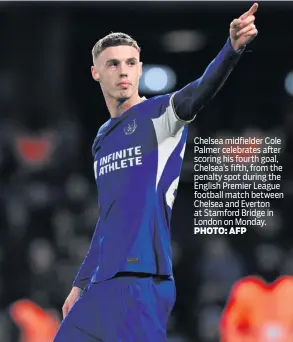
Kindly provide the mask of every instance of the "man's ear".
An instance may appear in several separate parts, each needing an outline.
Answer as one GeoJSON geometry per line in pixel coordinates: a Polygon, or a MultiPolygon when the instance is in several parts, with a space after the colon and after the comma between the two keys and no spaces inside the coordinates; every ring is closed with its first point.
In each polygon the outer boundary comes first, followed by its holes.
{"type": "Polygon", "coordinates": [[[140,62],[140,78],[142,76],[143,70],[142,68],[143,64],[144,63],[140,62]]]}
{"type": "Polygon", "coordinates": [[[95,81],[99,82],[100,78],[99,72],[97,70],[95,66],[92,66],[91,69],[92,76],[95,81]]]}

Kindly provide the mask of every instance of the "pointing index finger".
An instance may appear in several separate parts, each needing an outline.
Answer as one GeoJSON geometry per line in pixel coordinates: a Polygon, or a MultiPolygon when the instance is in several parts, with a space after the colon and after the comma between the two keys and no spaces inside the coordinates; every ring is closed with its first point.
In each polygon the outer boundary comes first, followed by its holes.
{"type": "Polygon", "coordinates": [[[258,3],[254,3],[248,11],[243,14],[240,18],[242,20],[255,13],[256,13],[256,12],[258,8],[258,3]]]}

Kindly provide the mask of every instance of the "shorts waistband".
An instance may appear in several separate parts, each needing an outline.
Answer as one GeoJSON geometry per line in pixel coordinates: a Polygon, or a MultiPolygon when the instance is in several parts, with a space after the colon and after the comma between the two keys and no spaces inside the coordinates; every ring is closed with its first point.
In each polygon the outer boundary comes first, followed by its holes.
{"type": "Polygon", "coordinates": [[[152,277],[152,278],[160,280],[172,280],[171,276],[167,275],[160,275],[147,273],[141,272],[119,272],[112,278],[125,277],[130,277],[147,278],[152,277]]]}

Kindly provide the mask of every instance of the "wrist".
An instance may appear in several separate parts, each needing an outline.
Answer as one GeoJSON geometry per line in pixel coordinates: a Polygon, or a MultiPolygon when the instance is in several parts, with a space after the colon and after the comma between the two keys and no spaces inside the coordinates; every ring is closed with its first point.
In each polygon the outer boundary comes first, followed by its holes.
{"type": "Polygon", "coordinates": [[[77,293],[81,293],[82,289],[76,286],[73,286],[72,289],[72,291],[77,293]]]}
{"type": "Polygon", "coordinates": [[[232,47],[234,51],[234,52],[238,53],[242,51],[245,47],[245,45],[242,45],[244,46],[238,44],[236,40],[235,40],[230,37],[231,48],[232,47]]]}

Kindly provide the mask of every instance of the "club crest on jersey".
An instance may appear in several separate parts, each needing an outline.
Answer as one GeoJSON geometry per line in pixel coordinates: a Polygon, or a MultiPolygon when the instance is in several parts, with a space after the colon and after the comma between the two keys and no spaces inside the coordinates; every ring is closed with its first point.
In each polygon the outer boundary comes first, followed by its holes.
{"type": "Polygon", "coordinates": [[[130,135],[134,133],[137,127],[137,125],[135,119],[131,122],[133,123],[128,124],[126,127],[125,126],[123,130],[126,135],[130,135]]]}

